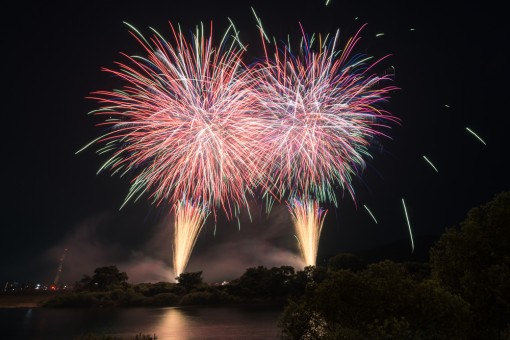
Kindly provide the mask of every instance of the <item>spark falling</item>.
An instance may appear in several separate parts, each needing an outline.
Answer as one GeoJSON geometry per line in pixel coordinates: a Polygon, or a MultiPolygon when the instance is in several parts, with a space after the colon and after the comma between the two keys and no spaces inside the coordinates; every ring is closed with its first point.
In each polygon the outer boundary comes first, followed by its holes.
{"type": "Polygon", "coordinates": [[[430,160],[424,155],[422,156],[427,163],[438,173],[438,170],[430,160]]]}
{"type": "Polygon", "coordinates": [[[470,128],[466,127],[466,130],[470,133],[482,143],[482,144],[487,145],[485,141],[477,134],[472,130],[470,128]]]}
{"type": "Polygon", "coordinates": [[[370,215],[376,224],[378,224],[378,223],[375,217],[368,207],[365,205],[364,206],[364,207],[370,215]]]}
{"type": "Polygon", "coordinates": [[[414,252],[414,243],[412,231],[409,219],[407,210],[404,199],[402,197],[402,203],[406,219],[409,232],[411,243],[412,248],[412,252],[414,252]]]}

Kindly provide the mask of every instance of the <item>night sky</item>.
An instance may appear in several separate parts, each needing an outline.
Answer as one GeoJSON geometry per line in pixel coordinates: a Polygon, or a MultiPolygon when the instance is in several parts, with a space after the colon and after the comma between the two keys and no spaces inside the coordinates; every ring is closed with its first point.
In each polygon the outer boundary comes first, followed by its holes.
{"type": "MultiPolygon", "coordinates": [[[[184,31],[191,30],[202,21],[208,24],[212,19],[218,37],[227,28],[229,16],[240,31],[241,40],[249,45],[246,62],[252,61],[262,54],[259,36],[250,6],[255,8],[268,34],[280,39],[300,34],[299,22],[307,32],[333,33],[340,28],[340,42],[344,42],[367,22],[355,51],[379,57],[392,55],[385,64],[396,69],[395,85],[399,87],[385,107],[402,121],[388,132],[393,139],[382,139],[371,151],[374,159],[367,159],[367,168],[353,183],[356,193],[356,205],[348,193],[339,193],[339,208],[329,207],[319,249],[318,264],[337,252],[357,251],[402,240],[410,240],[401,200],[405,199],[417,247],[422,237],[438,237],[445,229],[461,222],[469,209],[489,201],[497,194],[510,189],[509,172],[508,46],[509,26],[501,8],[486,1],[477,5],[446,6],[444,1],[411,2],[405,7],[385,1],[376,2],[332,0],[327,8],[324,1],[124,1],[114,4],[91,1],[59,5],[41,2],[24,2],[11,11],[3,11],[1,23],[2,54],[2,187],[3,195],[0,246],[0,281],[53,281],[61,253],[68,247],[61,280],[71,282],[100,266],[114,264],[125,270],[133,281],[171,280],[171,223],[166,206],[156,207],[142,200],[119,209],[129,189],[129,179],[95,174],[106,158],[96,155],[93,147],[77,155],[76,151],[99,135],[98,119],[86,114],[98,105],[85,97],[93,91],[118,88],[122,83],[100,70],[122,59],[120,52],[134,54],[142,52],[122,22],[128,22],[147,35],[151,26],[166,37],[170,36],[169,21],[180,24],[184,31]],[[486,146],[465,130],[470,127],[486,141],[486,146]],[[364,208],[365,203],[380,222],[375,224],[364,208]],[[426,156],[438,167],[438,174],[422,159],[426,156]]],[[[248,266],[298,264],[299,256],[290,218],[285,207],[277,205],[269,217],[264,216],[260,198],[252,207],[253,223],[243,214],[240,231],[236,222],[227,222],[220,212],[215,237],[212,217],[205,225],[188,265],[188,271],[203,270],[208,281],[237,278],[248,266]]]]}

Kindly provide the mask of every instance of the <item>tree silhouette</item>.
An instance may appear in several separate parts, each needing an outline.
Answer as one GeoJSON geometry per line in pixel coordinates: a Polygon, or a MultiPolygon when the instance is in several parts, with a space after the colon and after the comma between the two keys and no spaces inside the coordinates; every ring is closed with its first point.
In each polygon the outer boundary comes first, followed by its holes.
{"type": "Polygon", "coordinates": [[[91,277],[85,274],[80,283],[81,283],[84,289],[89,290],[93,290],[104,291],[111,290],[115,288],[124,287],[128,278],[127,274],[124,272],[120,272],[117,267],[115,265],[111,266],[99,267],[94,270],[94,275],[91,277]]]}
{"type": "Polygon", "coordinates": [[[200,272],[181,273],[176,279],[178,282],[178,284],[184,287],[189,290],[190,290],[194,287],[199,285],[203,283],[203,280],[201,276],[202,275],[202,271],[198,271],[200,272]]]}
{"type": "Polygon", "coordinates": [[[476,325],[474,329],[480,332],[479,337],[484,338],[497,338],[499,331],[509,326],[510,314],[510,191],[495,196],[493,200],[484,205],[470,210],[466,218],[458,227],[450,229],[443,234],[430,253],[430,261],[432,274],[444,287],[461,296],[471,304],[471,308],[474,312],[476,325]]]}

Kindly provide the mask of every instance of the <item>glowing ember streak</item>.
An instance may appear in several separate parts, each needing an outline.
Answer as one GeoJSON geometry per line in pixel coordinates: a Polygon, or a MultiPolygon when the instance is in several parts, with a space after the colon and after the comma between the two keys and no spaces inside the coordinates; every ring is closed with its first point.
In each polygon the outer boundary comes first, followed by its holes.
{"type": "Polygon", "coordinates": [[[412,252],[414,252],[414,242],[411,227],[407,211],[404,199],[402,198],[403,209],[404,209],[406,219],[409,231],[412,248],[412,252]]]}
{"type": "Polygon", "coordinates": [[[422,156],[427,163],[437,172],[438,172],[438,170],[430,160],[424,155],[422,156]]]}
{"type": "Polygon", "coordinates": [[[370,215],[376,224],[378,224],[378,223],[375,217],[370,210],[365,204],[364,207],[370,215]]]}
{"type": "Polygon", "coordinates": [[[176,277],[183,273],[189,260],[190,255],[197,239],[199,233],[209,213],[205,208],[195,205],[191,202],[181,201],[175,206],[175,223],[173,249],[173,256],[174,274],[176,277]]]}
{"type": "Polygon", "coordinates": [[[308,199],[301,201],[293,197],[288,205],[296,231],[298,242],[302,256],[307,266],[315,265],[321,231],[327,211],[322,209],[316,201],[308,199]]]}
{"type": "Polygon", "coordinates": [[[485,145],[487,145],[484,140],[480,137],[473,131],[470,128],[466,127],[466,130],[472,134],[474,136],[482,143],[485,145]]]}
{"type": "MultiPolygon", "coordinates": [[[[297,234],[303,249],[318,241],[322,226],[314,209],[303,207],[311,204],[318,209],[319,202],[332,202],[337,205],[335,186],[348,190],[354,199],[354,192],[350,179],[361,172],[365,165],[363,157],[370,156],[368,148],[372,140],[378,136],[386,136],[380,130],[388,127],[384,122],[398,120],[377,106],[387,101],[389,94],[396,87],[385,85],[392,80],[390,75],[377,76],[372,70],[380,61],[368,62],[372,58],[357,54],[351,57],[351,53],[359,38],[359,32],[349,40],[341,52],[336,50],[339,35],[338,31],[333,38],[318,36],[317,50],[312,50],[314,38],[308,39],[304,33],[301,44],[292,50],[301,52],[296,55],[291,54],[291,46],[275,47],[274,57],[269,58],[264,40],[265,34],[261,31],[261,38],[266,54],[265,60],[253,66],[251,74],[259,84],[255,88],[263,110],[271,115],[270,133],[264,137],[263,144],[268,145],[266,154],[271,182],[266,187],[274,187],[279,197],[289,197],[305,203],[299,205],[292,201],[288,204],[294,217],[297,234]],[[307,218],[306,213],[314,214],[307,218]],[[315,231],[303,232],[302,229],[315,231]]],[[[302,253],[308,265],[313,258],[309,253],[316,253],[316,247],[302,253]]]]}
{"type": "Polygon", "coordinates": [[[261,20],[257,15],[253,7],[251,7],[253,13],[258,24],[257,27],[263,35],[267,42],[270,43],[270,41],[263,28],[261,20]]]}
{"type": "Polygon", "coordinates": [[[199,228],[195,224],[202,225],[205,217],[201,207],[207,207],[216,216],[216,208],[223,209],[229,218],[234,217],[247,202],[246,197],[256,185],[255,181],[263,174],[259,165],[262,158],[259,154],[266,152],[257,139],[263,132],[267,124],[257,118],[256,101],[242,59],[244,45],[239,48],[237,31],[231,25],[218,45],[213,44],[211,23],[210,35],[206,36],[203,26],[195,31],[190,40],[170,24],[174,38],[167,42],[156,30],[149,40],[130,25],[131,33],[143,49],[145,56],[125,56],[126,63],[117,63],[118,69],[103,69],[121,80],[124,84],[120,90],[94,92],[92,97],[103,106],[92,113],[106,119],[99,125],[109,131],[93,142],[105,144],[97,153],[109,153],[110,157],[100,169],[123,175],[133,175],[130,189],[124,204],[147,193],[150,199],[158,205],[163,203],[175,208],[193,201],[193,206],[176,215],[176,229],[174,269],[177,276],[184,270],[189,256],[182,252],[191,250],[199,228]],[[190,224],[185,221],[196,221],[190,224]]]}

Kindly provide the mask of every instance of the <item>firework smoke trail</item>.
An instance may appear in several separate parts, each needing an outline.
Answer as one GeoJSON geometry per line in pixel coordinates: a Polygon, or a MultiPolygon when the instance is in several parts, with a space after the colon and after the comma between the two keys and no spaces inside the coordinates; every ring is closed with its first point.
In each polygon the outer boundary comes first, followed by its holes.
{"type": "Polygon", "coordinates": [[[177,276],[184,270],[195,240],[207,215],[206,211],[212,211],[216,218],[216,208],[223,209],[229,218],[236,216],[242,206],[247,204],[247,195],[255,185],[255,174],[260,174],[258,153],[265,152],[256,139],[268,125],[256,118],[253,92],[241,59],[244,47],[239,48],[236,30],[231,25],[218,46],[213,45],[211,23],[210,36],[206,36],[203,26],[197,29],[189,40],[170,24],[174,39],[168,42],[157,32],[148,40],[130,25],[131,33],[143,49],[145,56],[130,56],[123,54],[127,61],[117,64],[119,70],[103,69],[119,78],[125,83],[120,90],[94,92],[93,98],[103,106],[93,114],[106,118],[101,125],[109,131],[92,143],[105,144],[98,153],[111,153],[110,157],[100,169],[123,175],[127,174],[134,175],[129,192],[123,205],[132,200],[136,201],[145,193],[155,204],[168,203],[177,212],[174,245],[174,271],[177,276]],[[236,36],[228,36],[232,27],[236,36]],[[192,207],[185,207],[192,201],[192,207]]]}
{"type": "Polygon", "coordinates": [[[317,201],[306,199],[302,201],[294,198],[288,203],[292,218],[297,234],[300,250],[306,265],[307,266],[315,265],[318,248],[319,240],[325,216],[327,212],[320,207],[317,201]]]}
{"type": "Polygon", "coordinates": [[[291,202],[288,206],[295,220],[313,221],[314,233],[310,234],[308,224],[294,223],[300,244],[305,245],[316,243],[313,247],[302,246],[303,256],[309,265],[311,259],[315,260],[322,225],[326,212],[320,212],[320,218],[301,216],[308,213],[319,214],[313,209],[304,209],[302,205],[318,207],[320,202],[333,202],[336,206],[335,184],[348,191],[354,199],[354,191],[351,184],[352,177],[359,174],[365,166],[364,157],[370,157],[368,148],[372,139],[377,136],[386,136],[380,129],[389,127],[384,121],[399,121],[387,112],[375,106],[388,100],[390,92],[396,88],[385,84],[391,80],[391,75],[377,76],[371,69],[381,61],[369,62],[370,57],[359,55],[350,56],[358,40],[362,28],[347,43],[342,51],[336,51],[339,32],[331,39],[319,37],[317,51],[311,50],[315,38],[308,39],[304,33],[297,56],[291,53],[290,45],[284,44],[282,49],[276,46],[274,56],[270,58],[261,32],[266,55],[265,60],[255,65],[251,74],[256,77],[259,84],[256,89],[263,110],[272,114],[271,134],[265,143],[269,145],[267,159],[271,160],[270,171],[272,184],[281,197],[287,195],[291,202]],[[304,203],[295,204],[296,200],[304,203]]]}

